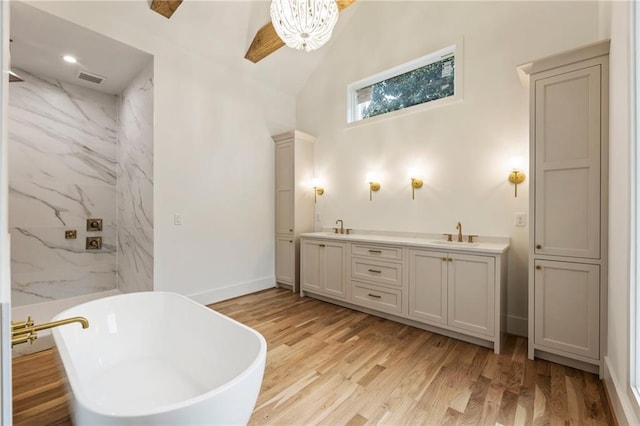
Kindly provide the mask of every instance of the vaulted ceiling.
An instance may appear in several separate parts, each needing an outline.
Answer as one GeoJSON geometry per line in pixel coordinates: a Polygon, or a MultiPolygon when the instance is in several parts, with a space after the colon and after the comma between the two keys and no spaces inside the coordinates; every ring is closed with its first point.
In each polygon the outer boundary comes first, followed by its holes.
{"type": "MultiPolygon", "coordinates": [[[[92,0],[88,2],[68,1],[69,5],[78,8],[94,8],[98,14],[116,14],[124,25],[130,25],[157,36],[171,39],[172,43],[183,48],[208,57],[223,65],[238,69],[260,81],[292,95],[297,94],[357,11],[360,1],[341,12],[332,39],[319,50],[307,53],[283,47],[255,64],[244,58],[257,31],[270,21],[269,11],[270,1],[210,1],[184,0],[168,19],[150,10],[149,0],[109,1],[92,0]]],[[[110,53],[111,46],[108,39],[100,41],[100,37],[75,35],[70,38],[70,30],[65,30],[65,21],[57,22],[55,32],[43,22],[32,26],[30,13],[34,13],[33,8],[14,1],[18,7],[12,7],[12,35],[16,36],[12,48],[13,66],[41,67],[28,71],[44,73],[51,70],[43,60],[38,64],[33,63],[34,51],[26,48],[36,46],[41,52],[59,50],[61,45],[77,42],[68,49],[81,52],[76,54],[85,58],[83,65],[93,72],[116,80],[116,74],[127,58],[110,53]],[[99,58],[124,58],[117,61],[111,60],[112,67],[100,63],[99,58]]],[[[43,3],[45,11],[47,1],[43,3]]]]}

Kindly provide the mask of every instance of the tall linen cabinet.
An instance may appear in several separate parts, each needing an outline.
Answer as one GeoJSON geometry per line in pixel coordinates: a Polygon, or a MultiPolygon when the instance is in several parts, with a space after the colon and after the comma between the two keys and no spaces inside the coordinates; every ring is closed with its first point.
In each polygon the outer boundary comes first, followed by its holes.
{"type": "Polygon", "coordinates": [[[608,63],[609,41],[596,43],[521,66],[520,70],[529,74],[530,98],[530,212],[531,222],[529,260],[529,358],[538,357],[602,374],[606,340],[607,282],[608,134],[608,63]]]}
{"type": "Polygon", "coordinates": [[[300,263],[300,245],[299,234],[314,231],[314,195],[310,183],[313,178],[314,166],[314,147],[315,137],[296,130],[271,137],[275,143],[275,271],[276,285],[288,288],[295,292],[299,291],[300,263]]]}

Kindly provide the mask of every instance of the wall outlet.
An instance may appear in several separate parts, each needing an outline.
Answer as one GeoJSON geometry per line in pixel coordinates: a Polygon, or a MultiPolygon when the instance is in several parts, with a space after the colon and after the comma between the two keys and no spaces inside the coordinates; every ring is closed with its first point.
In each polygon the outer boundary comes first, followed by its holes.
{"type": "Polygon", "coordinates": [[[182,214],[174,214],[173,218],[173,222],[174,226],[179,226],[183,224],[183,219],[181,215],[182,214]]]}
{"type": "Polygon", "coordinates": [[[520,227],[525,227],[526,225],[526,213],[516,213],[515,216],[515,226],[520,227]]]}

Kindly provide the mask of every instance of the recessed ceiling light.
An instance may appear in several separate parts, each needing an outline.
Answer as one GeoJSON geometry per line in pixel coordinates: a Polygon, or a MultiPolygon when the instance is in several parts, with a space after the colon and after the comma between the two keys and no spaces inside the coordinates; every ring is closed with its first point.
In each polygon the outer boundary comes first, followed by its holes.
{"type": "Polygon", "coordinates": [[[69,63],[76,63],[77,61],[77,60],[74,56],[70,55],[64,55],[63,58],[63,60],[69,63]]]}

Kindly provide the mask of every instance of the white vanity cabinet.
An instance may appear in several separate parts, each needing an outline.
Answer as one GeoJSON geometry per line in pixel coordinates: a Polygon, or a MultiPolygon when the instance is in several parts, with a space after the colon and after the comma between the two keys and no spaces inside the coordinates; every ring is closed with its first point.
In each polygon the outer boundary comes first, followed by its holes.
{"type": "Polygon", "coordinates": [[[437,325],[444,324],[458,329],[489,336],[494,336],[496,318],[495,261],[494,257],[410,249],[409,254],[409,317],[421,321],[437,325]]]}
{"type": "Polygon", "coordinates": [[[406,284],[403,276],[404,270],[404,265],[403,261],[404,251],[401,246],[396,246],[360,243],[351,243],[351,279],[350,286],[352,303],[383,312],[400,315],[406,313],[406,284]]]}
{"type": "Polygon", "coordinates": [[[301,295],[311,295],[320,299],[367,312],[418,327],[476,343],[492,345],[497,354],[500,350],[505,329],[506,283],[506,255],[508,244],[488,244],[484,247],[459,245],[443,251],[441,241],[393,238],[393,243],[382,244],[379,237],[366,235],[330,235],[317,233],[303,235],[301,239],[302,248],[301,295]]]}
{"type": "Polygon", "coordinates": [[[342,300],[346,300],[347,296],[347,281],[346,277],[347,249],[347,244],[331,240],[301,239],[301,291],[302,295],[306,291],[342,300]]]}
{"type": "Polygon", "coordinates": [[[448,325],[453,327],[487,336],[494,336],[495,324],[500,319],[496,317],[496,300],[499,296],[495,291],[495,259],[491,257],[474,255],[448,253],[447,255],[448,325]]]}
{"type": "Polygon", "coordinates": [[[275,145],[275,275],[277,284],[290,288],[294,291],[298,291],[299,277],[299,235],[304,232],[311,232],[313,228],[313,216],[314,212],[313,193],[302,189],[301,183],[308,180],[313,176],[314,164],[314,137],[295,130],[273,137],[275,145]]]}
{"type": "Polygon", "coordinates": [[[408,265],[409,269],[409,307],[408,316],[413,319],[437,325],[447,324],[448,318],[447,310],[448,306],[448,298],[447,279],[448,265],[446,253],[426,250],[410,249],[408,265]]]}
{"type": "Polygon", "coordinates": [[[606,319],[607,264],[608,116],[608,81],[609,41],[604,41],[523,65],[519,68],[529,75],[530,97],[530,211],[532,227],[530,235],[529,282],[529,358],[538,357],[590,371],[603,373],[603,357],[606,341],[603,324],[606,319]]]}

